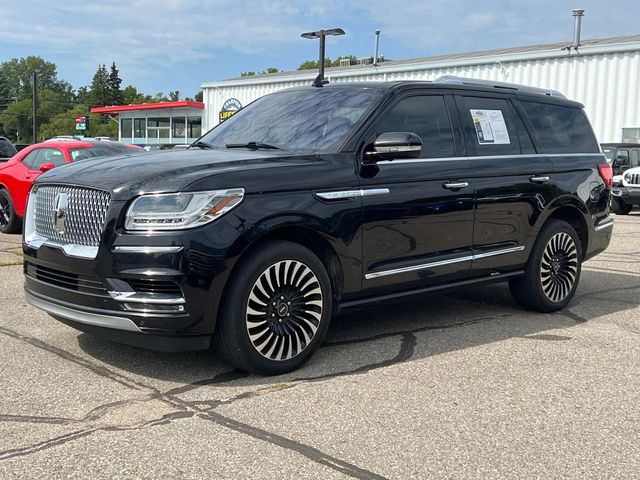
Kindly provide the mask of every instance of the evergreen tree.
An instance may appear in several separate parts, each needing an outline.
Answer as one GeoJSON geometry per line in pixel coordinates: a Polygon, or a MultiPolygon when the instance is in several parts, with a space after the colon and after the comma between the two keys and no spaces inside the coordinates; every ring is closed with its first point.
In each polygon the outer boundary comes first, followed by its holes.
{"type": "Polygon", "coordinates": [[[104,106],[110,104],[109,77],[105,64],[99,66],[92,80],[90,91],[91,106],[104,106]]]}
{"type": "Polygon", "coordinates": [[[112,105],[122,105],[124,100],[122,91],[120,87],[121,87],[122,80],[119,76],[119,72],[114,61],[111,66],[109,75],[107,80],[109,97],[109,103],[112,105]]]}

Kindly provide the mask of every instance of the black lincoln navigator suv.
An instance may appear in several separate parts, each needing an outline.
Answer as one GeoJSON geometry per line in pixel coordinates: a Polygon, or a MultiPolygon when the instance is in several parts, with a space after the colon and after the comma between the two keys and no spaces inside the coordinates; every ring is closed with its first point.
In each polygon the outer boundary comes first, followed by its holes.
{"type": "Polygon", "coordinates": [[[167,351],[206,349],[213,345],[223,359],[243,370],[275,375],[299,367],[319,347],[333,314],[349,307],[484,282],[508,281],[515,300],[525,308],[548,313],[565,307],[577,288],[583,261],[606,249],[614,221],[608,216],[612,171],[599,147],[581,105],[555,92],[520,86],[446,77],[438,81],[347,84],[301,87],[277,92],[258,99],[215,128],[188,149],[109,158],[65,165],[40,176],[29,195],[23,240],[27,301],[70,326],[120,342],[167,351]]]}

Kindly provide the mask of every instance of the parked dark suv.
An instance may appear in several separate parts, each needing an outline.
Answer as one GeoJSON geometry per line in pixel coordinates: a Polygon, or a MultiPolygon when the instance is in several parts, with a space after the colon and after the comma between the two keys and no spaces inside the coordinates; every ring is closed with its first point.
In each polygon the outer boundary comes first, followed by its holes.
{"type": "Polygon", "coordinates": [[[441,81],[352,84],[301,87],[263,96],[206,134],[189,149],[70,164],[43,174],[31,189],[23,235],[27,301],[71,326],[124,343],[170,351],[216,348],[223,359],[246,371],[274,374],[292,370],[307,360],[321,343],[333,313],[351,307],[485,282],[508,281],[515,300],[526,308],[548,313],[565,307],[576,290],[583,261],[603,251],[609,243],[613,221],[608,215],[612,170],[599,148],[581,105],[554,93],[526,87],[445,77],[441,81]]]}

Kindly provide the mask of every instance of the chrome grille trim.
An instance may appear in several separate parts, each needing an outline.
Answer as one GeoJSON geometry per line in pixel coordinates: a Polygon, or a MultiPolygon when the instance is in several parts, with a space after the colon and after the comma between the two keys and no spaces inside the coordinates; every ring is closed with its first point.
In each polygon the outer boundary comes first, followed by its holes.
{"type": "Polygon", "coordinates": [[[640,174],[625,174],[624,176],[624,180],[625,180],[627,184],[635,186],[640,186],[640,174]]]}
{"type": "Polygon", "coordinates": [[[62,248],[66,255],[94,259],[97,255],[111,198],[110,193],[106,191],[91,188],[65,185],[45,185],[35,186],[29,197],[25,221],[25,243],[35,248],[45,245],[62,248]],[[56,199],[61,194],[67,194],[67,203],[64,215],[64,229],[57,228],[55,219],[56,199]]]}

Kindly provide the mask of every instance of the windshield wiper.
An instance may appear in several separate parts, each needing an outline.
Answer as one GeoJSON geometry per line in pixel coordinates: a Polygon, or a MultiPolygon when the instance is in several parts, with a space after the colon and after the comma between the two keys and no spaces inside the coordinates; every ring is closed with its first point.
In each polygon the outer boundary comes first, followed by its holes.
{"type": "Polygon", "coordinates": [[[246,143],[228,144],[225,145],[226,148],[239,148],[260,149],[268,149],[283,150],[283,148],[273,145],[267,144],[267,143],[251,141],[246,143]]]}
{"type": "Polygon", "coordinates": [[[195,147],[203,149],[211,149],[214,147],[213,146],[203,141],[197,141],[189,146],[191,147],[189,148],[193,148],[195,147]]]}

